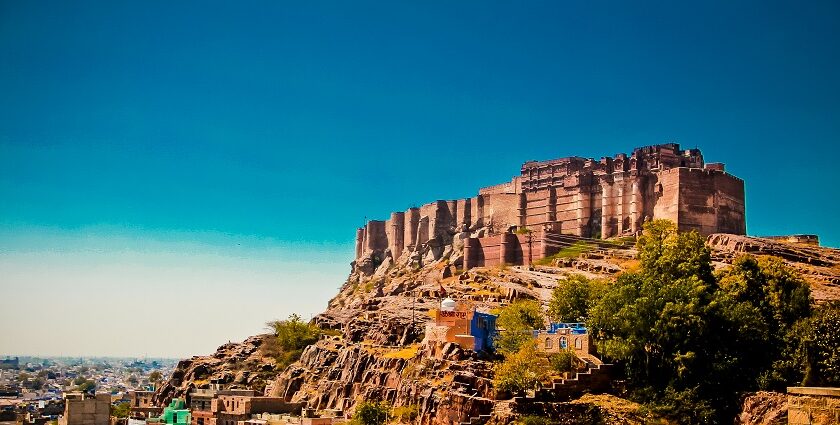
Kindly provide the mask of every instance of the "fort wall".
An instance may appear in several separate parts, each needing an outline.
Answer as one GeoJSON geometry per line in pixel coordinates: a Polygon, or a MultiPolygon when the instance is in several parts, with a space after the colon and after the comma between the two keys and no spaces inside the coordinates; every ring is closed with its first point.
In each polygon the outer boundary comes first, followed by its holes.
{"type": "Polygon", "coordinates": [[[407,252],[415,252],[430,244],[437,247],[452,243],[453,235],[466,231],[473,236],[464,240],[464,266],[484,265],[489,266],[505,262],[515,264],[552,255],[552,239],[559,235],[606,238],[637,234],[647,219],[667,219],[675,222],[680,230],[695,230],[705,236],[714,233],[746,234],[744,181],[727,173],[722,163],[705,163],[699,149],[682,150],[676,143],[636,148],[630,156],[623,153],[599,159],[569,157],[546,161],[530,161],[523,164],[519,175],[504,183],[479,189],[477,197],[456,200],[441,200],[392,214],[387,221],[370,221],[356,233],[356,258],[387,250],[395,260],[407,252]],[[527,229],[528,241],[522,240],[523,235],[511,235],[517,229],[527,229]]]}

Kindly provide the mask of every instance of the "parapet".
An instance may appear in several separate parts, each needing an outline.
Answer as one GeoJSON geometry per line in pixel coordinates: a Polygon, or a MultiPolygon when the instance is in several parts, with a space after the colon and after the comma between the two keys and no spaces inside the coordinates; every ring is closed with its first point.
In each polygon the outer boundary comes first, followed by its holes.
{"type": "Polygon", "coordinates": [[[812,246],[820,246],[818,235],[812,234],[794,234],[792,235],[785,235],[765,236],[761,236],[761,238],[790,243],[802,244],[812,246]]]}
{"type": "Polygon", "coordinates": [[[636,235],[645,219],[666,219],[674,221],[681,230],[696,230],[702,234],[721,233],[745,234],[744,181],[726,173],[724,163],[705,163],[700,149],[682,149],[677,142],[635,148],[631,154],[620,153],[598,159],[572,156],[544,161],[527,161],[520,167],[520,173],[509,181],[479,189],[476,197],[457,200],[437,201],[391,214],[387,221],[370,221],[356,233],[356,266],[366,274],[386,263],[393,264],[399,260],[417,265],[451,255],[458,266],[487,266],[497,262],[509,263],[541,258],[551,253],[552,240],[562,237],[603,238],[636,235]],[[514,228],[535,232],[527,241],[510,233],[514,228]]]}

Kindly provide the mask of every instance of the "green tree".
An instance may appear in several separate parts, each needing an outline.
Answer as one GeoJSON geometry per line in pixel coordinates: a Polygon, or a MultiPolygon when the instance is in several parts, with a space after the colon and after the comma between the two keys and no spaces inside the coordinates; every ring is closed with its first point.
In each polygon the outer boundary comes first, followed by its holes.
{"type": "Polygon", "coordinates": [[[284,368],[295,361],[299,359],[302,352],[305,347],[316,342],[323,332],[319,327],[313,324],[303,322],[298,314],[291,314],[287,320],[277,320],[269,322],[266,324],[269,329],[273,331],[273,335],[264,340],[261,349],[264,355],[272,357],[276,360],[278,366],[284,368]]]}
{"type": "Polygon", "coordinates": [[[819,308],[811,319],[802,328],[803,334],[799,349],[804,376],[803,384],[811,386],[840,386],[840,302],[835,301],[819,308]]]}
{"type": "Polygon", "coordinates": [[[494,344],[497,350],[504,355],[516,352],[526,343],[533,341],[533,335],[532,330],[543,328],[544,324],[542,309],[538,302],[531,300],[519,300],[502,309],[497,319],[497,325],[504,329],[498,333],[494,344]]]}
{"type": "Polygon", "coordinates": [[[494,377],[493,384],[496,389],[502,391],[508,391],[515,394],[524,392],[524,391],[537,388],[539,384],[547,380],[550,372],[550,368],[546,359],[537,352],[535,344],[532,339],[530,343],[522,344],[518,351],[506,355],[504,361],[496,365],[494,369],[494,377]]]}
{"type": "Polygon", "coordinates": [[[569,277],[568,279],[559,281],[557,286],[552,292],[552,297],[549,303],[548,313],[550,318],[555,321],[566,322],[574,322],[582,320],[588,317],[589,311],[603,294],[605,286],[604,282],[589,279],[584,276],[576,274],[569,277]]]}
{"type": "Polygon", "coordinates": [[[736,259],[731,266],[717,275],[720,287],[729,297],[738,302],[748,302],[757,308],[765,321],[771,326],[770,331],[777,334],[785,332],[797,321],[811,314],[809,286],[794,270],[784,264],[781,259],[774,257],[755,258],[747,254],[736,259]]]}
{"type": "Polygon", "coordinates": [[[277,320],[266,323],[268,327],[273,330],[279,344],[285,350],[299,350],[317,341],[321,334],[321,329],[315,325],[303,322],[298,314],[291,314],[287,320],[277,320]]]}
{"type": "Polygon", "coordinates": [[[714,282],[711,261],[711,253],[705,245],[705,239],[697,232],[689,232],[679,233],[675,224],[668,220],[659,219],[644,223],[643,232],[637,241],[637,248],[642,269],[642,273],[662,281],[670,281],[685,278],[696,278],[706,283],[714,282]]]}
{"type": "Polygon", "coordinates": [[[127,403],[122,403],[115,405],[117,406],[112,405],[110,411],[111,409],[111,416],[118,418],[127,418],[129,414],[130,408],[130,404],[126,402],[127,403]]]}
{"type": "Polygon", "coordinates": [[[387,420],[390,407],[386,402],[376,402],[366,401],[358,405],[351,421],[352,425],[383,425],[387,420]]]}
{"type": "Polygon", "coordinates": [[[162,380],[162,375],[160,371],[155,370],[150,373],[148,377],[149,382],[154,383],[156,383],[162,380]]]}
{"type": "Polygon", "coordinates": [[[638,272],[621,274],[590,312],[589,325],[596,339],[599,351],[606,357],[623,365],[629,382],[637,391],[638,398],[649,403],[668,403],[667,395],[680,401],[689,411],[696,406],[695,413],[679,418],[683,423],[704,423],[706,409],[701,408],[707,398],[715,398],[716,383],[708,377],[728,372],[733,366],[721,360],[727,357],[721,350],[725,342],[722,338],[726,333],[718,329],[725,326],[715,315],[714,294],[716,287],[711,265],[711,256],[703,238],[695,232],[679,233],[673,223],[661,219],[646,223],[637,244],[641,264],[638,272]]]}
{"type": "Polygon", "coordinates": [[[630,386],[635,390],[636,397],[661,413],[669,414],[680,423],[720,423],[732,417],[738,406],[738,393],[756,388],[761,378],[779,358],[784,335],[809,313],[807,288],[797,276],[780,262],[772,260],[739,259],[732,268],[715,276],[712,272],[711,256],[703,238],[695,232],[678,233],[673,223],[657,220],[646,224],[637,245],[640,261],[640,271],[622,274],[590,311],[589,324],[601,355],[624,366],[630,386]]]}
{"type": "Polygon", "coordinates": [[[558,353],[554,354],[549,357],[549,362],[553,371],[558,373],[571,372],[573,369],[576,356],[569,350],[562,350],[558,353]]]}
{"type": "Polygon", "coordinates": [[[76,390],[78,391],[85,392],[91,392],[95,391],[96,387],[96,385],[95,381],[91,380],[85,380],[85,381],[78,385],[76,390]]]}
{"type": "Polygon", "coordinates": [[[809,287],[796,272],[788,267],[779,258],[743,256],[736,259],[732,266],[718,273],[719,290],[716,295],[720,315],[729,326],[729,334],[735,336],[727,345],[731,352],[736,353],[741,365],[729,375],[746,387],[756,381],[759,388],[779,390],[802,379],[802,371],[793,365],[792,360],[802,332],[794,329],[796,324],[809,316],[811,312],[809,287]]]}

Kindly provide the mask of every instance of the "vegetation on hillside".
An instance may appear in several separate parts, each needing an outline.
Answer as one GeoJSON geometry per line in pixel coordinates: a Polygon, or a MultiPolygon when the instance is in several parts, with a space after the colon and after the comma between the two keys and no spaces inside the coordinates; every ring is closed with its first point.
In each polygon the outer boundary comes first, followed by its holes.
{"type": "Polygon", "coordinates": [[[497,321],[497,326],[505,330],[497,335],[494,343],[496,350],[505,355],[515,353],[519,351],[524,345],[533,342],[533,338],[532,329],[538,329],[544,327],[544,321],[542,309],[540,305],[537,301],[529,300],[518,300],[500,311],[497,321]]]}
{"type": "Polygon", "coordinates": [[[351,421],[350,422],[351,425],[381,425],[385,424],[388,418],[390,410],[390,405],[386,402],[365,401],[358,405],[351,421]]]}
{"type": "Polygon", "coordinates": [[[597,248],[597,245],[584,241],[576,241],[553,255],[533,261],[535,265],[551,265],[556,259],[565,259],[576,258],[584,253],[592,251],[597,248]]]}
{"type": "Polygon", "coordinates": [[[672,222],[658,220],[647,223],[637,245],[640,261],[639,271],[623,274],[591,303],[588,313],[588,323],[603,357],[622,366],[634,398],[681,423],[720,423],[731,421],[738,408],[739,397],[743,392],[761,389],[781,389],[786,385],[799,383],[807,365],[797,358],[798,333],[807,334],[811,312],[808,285],[778,259],[745,257],[738,259],[729,269],[713,274],[710,252],[701,236],[695,232],[678,233],[672,222]]]}
{"type": "Polygon", "coordinates": [[[587,316],[589,310],[593,307],[595,302],[601,297],[606,288],[606,283],[599,280],[592,280],[580,275],[572,275],[568,279],[560,281],[552,293],[552,297],[549,303],[548,312],[549,317],[552,321],[559,322],[576,322],[584,320],[587,316]]]}
{"type": "Polygon", "coordinates": [[[499,391],[514,394],[521,394],[529,390],[535,390],[548,379],[551,369],[546,357],[537,352],[536,344],[531,340],[523,344],[515,352],[507,352],[503,361],[494,368],[494,387],[499,391]]]}
{"type": "Polygon", "coordinates": [[[323,332],[319,327],[311,323],[307,323],[302,321],[299,315],[295,314],[291,314],[286,320],[277,320],[269,322],[266,324],[269,329],[273,331],[273,335],[266,338],[261,347],[263,354],[267,356],[272,357],[276,360],[278,367],[283,368],[298,360],[304,348],[316,342],[323,332]]]}
{"type": "MultiPolygon", "coordinates": [[[[611,283],[575,276],[559,283],[552,295],[547,314],[553,321],[586,321],[601,357],[618,365],[633,400],[643,403],[649,410],[685,424],[723,423],[731,421],[739,406],[739,397],[746,392],[758,390],[781,390],[790,385],[840,385],[840,302],[817,307],[811,306],[809,287],[796,272],[777,258],[744,256],[725,269],[714,273],[710,253],[703,237],[695,232],[678,232],[674,224],[663,219],[647,223],[637,242],[639,268],[621,274],[611,283]]],[[[504,328],[497,340],[498,351],[505,358],[496,368],[496,388],[517,393],[538,386],[549,374],[572,369],[571,360],[562,355],[548,358],[534,349],[533,338],[526,338],[527,330],[542,327],[542,310],[535,301],[516,302],[500,312],[499,325],[504,328]]]]}

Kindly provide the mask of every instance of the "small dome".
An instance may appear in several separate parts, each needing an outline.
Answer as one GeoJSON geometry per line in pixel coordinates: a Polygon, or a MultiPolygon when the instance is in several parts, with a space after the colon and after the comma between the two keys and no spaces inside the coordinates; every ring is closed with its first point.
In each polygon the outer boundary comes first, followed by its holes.
{"type": "Polygon", "coordinates": [[[444,311],[454,311],[457,303],[453,299],[449,298],[445,298],[441,303],[441,310],[444,311]]]}

